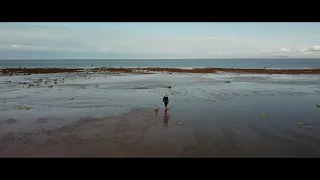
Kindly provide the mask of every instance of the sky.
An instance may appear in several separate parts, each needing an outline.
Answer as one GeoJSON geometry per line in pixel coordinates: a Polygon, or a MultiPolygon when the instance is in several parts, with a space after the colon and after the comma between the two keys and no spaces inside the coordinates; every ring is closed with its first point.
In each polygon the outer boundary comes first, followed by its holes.
{"type": "Polygon", "coordinates": [[[320,58],[320,23],[209,23],[104,23],[0,23],[0,59],[117,59],[183,59],[188,58],[192,59],[205,58],[212,59],[235,58],[320,58]]]}

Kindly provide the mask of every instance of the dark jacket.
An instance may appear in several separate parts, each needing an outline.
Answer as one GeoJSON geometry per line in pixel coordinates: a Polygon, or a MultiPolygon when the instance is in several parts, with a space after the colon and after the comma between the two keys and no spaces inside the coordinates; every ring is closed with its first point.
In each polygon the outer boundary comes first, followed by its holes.
{"type": "Polygon", "coordinates": [[[166,97],[163,97],[163,102],[169,102],[169,101],[168,97],[164,96],[166,97]]]}

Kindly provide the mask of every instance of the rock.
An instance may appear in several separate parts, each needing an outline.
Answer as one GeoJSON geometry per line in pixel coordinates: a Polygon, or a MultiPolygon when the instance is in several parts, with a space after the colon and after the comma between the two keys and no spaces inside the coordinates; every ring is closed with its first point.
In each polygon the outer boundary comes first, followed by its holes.
{"type": "Polygon", "coordinates": [[[56,80],[54,83],[55,84],[57,84],[56,80]]]}
{"type": "Polygon", "coordinates": [[[90,109],[92,106],[89,106],[90,109]]]}
{"type": "Polygon", "coordinates": [[[50,85],[47,87],[51,88],[54,86],[50,85]]]}
{"type": "Polygon", "coordinates": [[[45,81],[44,84],[47,84],[47,81],[45,81]]]}
{"type": "Polygon", "coordinates": [[[23,106],[18,106],[17,109],[20,110],[29,110],[30,108],[23,106]]]}
{"type": "Polygon", "coordinates": [[[167,86],[167,88],[171,89],[171,86],[167,86]]]}

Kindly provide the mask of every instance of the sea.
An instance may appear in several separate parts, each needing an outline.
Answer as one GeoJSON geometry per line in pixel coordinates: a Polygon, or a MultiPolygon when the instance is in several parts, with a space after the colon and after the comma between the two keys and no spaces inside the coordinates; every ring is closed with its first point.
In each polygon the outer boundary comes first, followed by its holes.
{"type": "Polygon", "coordinates": [[[282,69],[297,69],[316,68],[320,68],[320,59],[83,59],[79,60],[75,59],[61,59],[43,60],[39,59],[35,60],[16,60],[12,59],[10,60],[0,60],[0,68],[12,68],[19,67],[32,68],[49,67],[72,68],[79,68],[102,67],[109,67],[116,68],[123,67],[127,68],[134,67],[154,67],[177,68],[259,68],[282,69]]]}

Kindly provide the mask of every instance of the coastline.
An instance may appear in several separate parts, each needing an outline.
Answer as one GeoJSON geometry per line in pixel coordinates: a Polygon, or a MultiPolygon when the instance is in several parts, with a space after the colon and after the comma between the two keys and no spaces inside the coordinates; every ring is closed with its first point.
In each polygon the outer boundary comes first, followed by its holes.
{"type": "Polygon", "coordinates": [[[97,73],[102,72],[125,73],[151,74],[155,72],[180,73],[238,73],[261,74],[286,74],[290,75],[313,74],[320,74],[320,68],[304,69],[278,69],[256,68],[186,68],[157,68],[153,67],[143,68],[108,68],[103,67],[99,68],[4,68],[0,69],[0,75],[4,76],[17,75],[45,74],[54,73],[65,73],[82,72],[93,73],[91,72],[97,73]]]}

